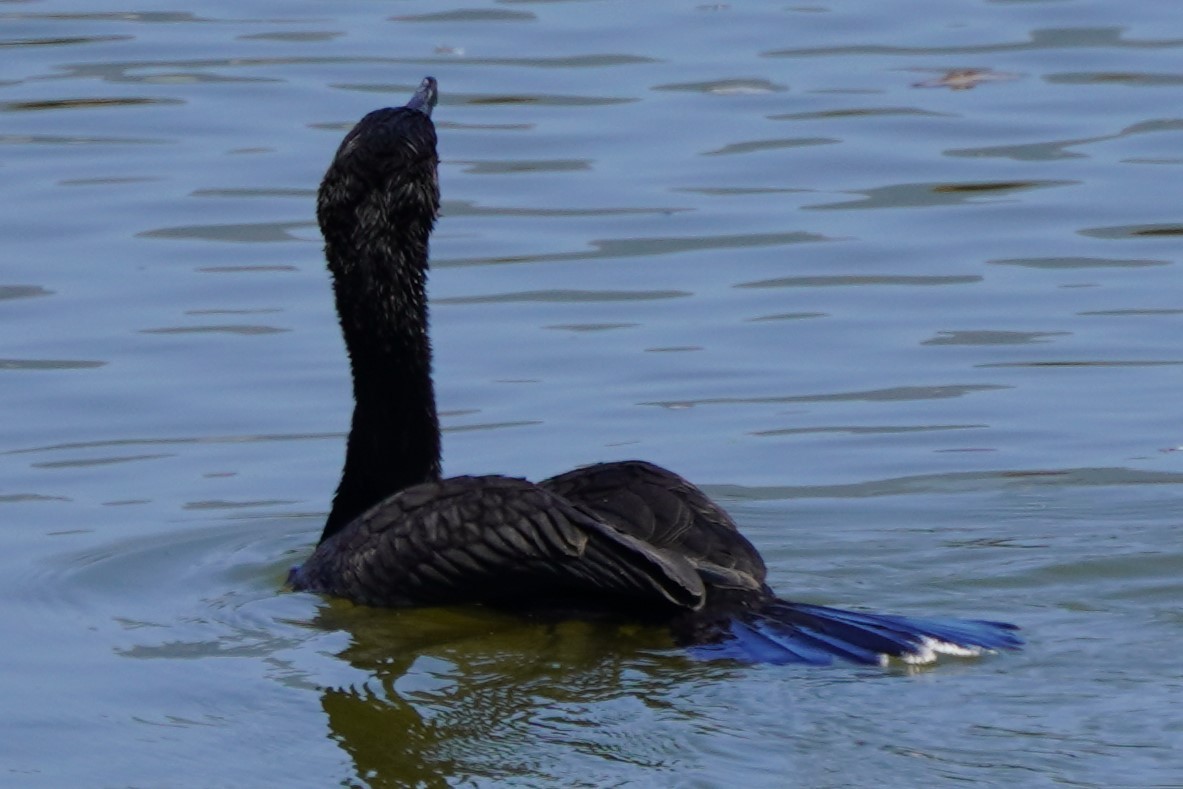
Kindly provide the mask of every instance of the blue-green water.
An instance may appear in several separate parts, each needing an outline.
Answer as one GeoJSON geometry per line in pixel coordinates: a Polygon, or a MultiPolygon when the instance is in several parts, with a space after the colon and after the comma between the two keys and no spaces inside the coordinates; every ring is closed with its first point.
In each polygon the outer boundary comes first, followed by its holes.
{"type": "Polygon", "coordinates": [[[1174,647],[1183,637],[1182,273],[1183,21],[1174,3],[862,1],[819,4],[655,2],[370,2],[111,6],[53,0],[0,4],[0,240],[0,626],[7,635],[0,681],[0,784],[12,787],[530,785],[840,786],[879,785],[1161,786],[1183,784],[1183,676],[1174,647]],[[347,373],[313,216],[314,189],[343,132],[370,108],[403,101],[425,73],[438,77],[444,211],[433,245],[433,324],[448,473],[504,472],[539,478],[591,461],[639,456],[672,467],[716,495],[767,557],[773,586],[796,599],[909,613],[993,617],[1023,625],[1027,651],[916,671],[750,667],[688,662],[656,630],[614,623],[538,625],[480,611],[371,611],[282,590],[286,569],[311,551],[336,482],[350,410],[347,373]]]}

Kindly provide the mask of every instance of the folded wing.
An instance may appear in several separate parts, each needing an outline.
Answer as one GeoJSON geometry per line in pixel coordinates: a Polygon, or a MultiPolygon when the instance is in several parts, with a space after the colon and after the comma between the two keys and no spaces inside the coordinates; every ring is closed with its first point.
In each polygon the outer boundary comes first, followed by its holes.
{"type": "Polygon", "coordinates": [[[517,603],[542,606],[571,599],[596,601],[597,606],[625,605],[693,609],[702,607],[706,589],[691,563],[674,552],[647,543],[535,484],[519,479],[491,476],[454,478],[412,486],[384,500],[335,535],[321,543],[305,565],[292,573],[293,587],[345,597],[363,605],[398,606],[470,602],[517,603]]]}

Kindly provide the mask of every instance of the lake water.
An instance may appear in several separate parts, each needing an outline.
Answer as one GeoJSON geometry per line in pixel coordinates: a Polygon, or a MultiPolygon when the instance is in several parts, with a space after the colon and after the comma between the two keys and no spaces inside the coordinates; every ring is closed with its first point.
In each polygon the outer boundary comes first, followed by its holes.
{"type": "Polygon", "coordinates": [[[0,685],[0,785],[18,787],[533,785],[656,786],[1183,786],[1183,419],[1183,18],[1176,2],[863,0],[798,3],[416,1],[173,4],[19,0],[0,4],[0,239],[0,409],[0,625],[6,635],[0,685]],[[1008,619],[1024,627],[1026,651],[917,669],[755,667],[690,662],[657,630],[620,623],[537,625],[477,610],[378,612],[283,589],[285,570],[311,552],[336,483],[352,402],[313,210],[316,185],[345,130],[370,108],[403,102],[425,73],[438,77],[443,214],[433,244],[433,328],[447,472],[544,476],[596,460],[641,457],[672,467],[716,495],[766,556],[775,589],[800,600],[907,613],[1008,619]]]}

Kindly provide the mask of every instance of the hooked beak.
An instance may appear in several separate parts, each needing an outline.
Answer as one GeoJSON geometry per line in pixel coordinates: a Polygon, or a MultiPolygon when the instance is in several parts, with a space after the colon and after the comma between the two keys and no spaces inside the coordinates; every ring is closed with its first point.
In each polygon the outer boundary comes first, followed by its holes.
{"type": "Polygon", "coordinates": [[[412,97],[405,106],[411,109],[417,110],[430,117],[433,109],[436,105],[438,100],[438,84],[435,78],[429,76],[424,78],[412,97]]]}

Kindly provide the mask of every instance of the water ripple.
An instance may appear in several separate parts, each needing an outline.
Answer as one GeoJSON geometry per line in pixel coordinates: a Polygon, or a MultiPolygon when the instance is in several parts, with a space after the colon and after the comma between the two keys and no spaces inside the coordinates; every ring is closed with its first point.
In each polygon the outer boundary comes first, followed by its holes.
{"type": "Polygon", "coordinates": [[[869,44],[792,48],[762,52],[762,57],[779,58],[799,58],[876,55],[968,55],[1035,51],[1039,52],[1069,49],[1173,49],[1183,47],[1183,38],[1149,39],[1131,39],[1125,37],[1125,29],[1121,27],[1046,28],[1031,30],[1027,41],[1004,42],[989,44],[973,44],[953,46],[910,47],[869,44]]]}
{"type": "Polygon", "coordinates": [[[898,184],[855,191],[854,193],[863,195],[863,199],[803,206],[803,210],[840,210],[855,209],[860,210],[894,208],[925,208],[935,206],[995,201],[1022,191],[1076,185],[1080,182],[1063,180],[1013,181],[898,184]]]}
{"type": "Polygon", "coordinates": [[[859,391],[798,395],[738,397],[724,397],[674,401],[655,401],[642,404],[669,408],[684,408],[693,406],[792,403],[909,401],[954,398],[975,393],[1007,389],[1007,386],[988,384],[969,384],[964,385],[908,386],[859,391]]]}
{"type": "Polygon", "coordinates": [[[1007,158],[1019,161],[1054,161],[1062,159],[1086,157],[1088,155],[1069,149],[1145,134],[1155,134],[1165,132],[1177,132],[1183,129],[1183,120],[1170,119],[1146,121],[1131,125],[1115,133],[1074,139],[955,149],[946,150],[945,155],[957,157],[980,158],[984,157],[1007,158]]]}
{"type": "Polygon", "coordinates": [[[1131,485],[1174,486],[1183,484],[1183,473],[1152,471],[1119,467],[1100,468],[1030,469],[1007,469],[992,471],[911,475],[834,485],[764,486],[711,485],[711,492],[715,495],[753,501],[810,498],[858,498],[923,494],[961,494],[975,492],[1046,487],[1098,487],[1131,485]]]}

